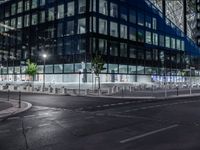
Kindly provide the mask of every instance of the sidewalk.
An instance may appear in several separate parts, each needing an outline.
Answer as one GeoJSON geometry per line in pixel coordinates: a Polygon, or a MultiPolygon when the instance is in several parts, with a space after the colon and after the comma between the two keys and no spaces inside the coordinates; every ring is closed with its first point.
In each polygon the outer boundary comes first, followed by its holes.
{"type": "Polygon", "coordinates": [[[22,101],[21,104],[21,108],[19,108],[19,104],[18,101],[14,100],[6,101],[1,99],[0,102],[0,119],[3,119],[13,115],[15,115],[25,111],[31,108],[32,106],[33,105],[27,102],[22,101]]]}
{"type": "Polygon", "coordinates": [[[177,95],[179,96],[175,95],[171,95],[166,97],[164,95],[161,97],[145,96],[124,96],[126,95],[122,96],[114,96],[98,95],[85,95],[82,97],[92,97],[103,98],[107,98],[120,99],[135,100],[158,100],[173,99],[188,98],[196,97],[200,97],[200,93],[197,93],[193,94],[187,94],[177,95]]]}

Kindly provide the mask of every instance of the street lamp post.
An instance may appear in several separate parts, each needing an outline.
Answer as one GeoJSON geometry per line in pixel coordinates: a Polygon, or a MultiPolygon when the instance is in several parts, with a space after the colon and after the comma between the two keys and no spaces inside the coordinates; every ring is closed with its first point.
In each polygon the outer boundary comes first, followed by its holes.
{"type": "Polygon", "coordinates": [[[191,78],[192,74],[192,69],[196,69],[194,67],[190,67],[190,96],[192,93],[192,76],[191,78]]]}
{"type": "Polygon", "coordinates": [[[44,59],[43,64],[43,93],[45,90],[45,68],[47,55],[45,54],[43,54],[43,61],[44,59]]]}
{"type": "Polygon", "coordinates": [[[165,99],[167,96],[167,84],[166,86],[167,82],[166,69],[165,67],[164,70],[164,87],[165,99]]]}
{"type": "Polygon", "coordinates": [[[80,94],[80,79],[81,71],[79,71],[79,96],[80,94]]]}
{"type": "Polygon", "coordinates": [[[3,66],[2,63],[0,68],[1,70],[1,81],[3,81],[3,75],[2,74],[3,70],[3,66]]]}

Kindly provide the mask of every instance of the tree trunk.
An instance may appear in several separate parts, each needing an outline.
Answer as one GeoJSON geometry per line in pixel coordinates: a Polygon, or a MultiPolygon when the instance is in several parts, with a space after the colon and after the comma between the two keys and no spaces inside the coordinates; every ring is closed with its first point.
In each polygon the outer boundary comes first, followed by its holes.
{"type": "Polygon", "coordinates": [[[98,76],[98,88],[100,91],[100,76],[98,76]]]}

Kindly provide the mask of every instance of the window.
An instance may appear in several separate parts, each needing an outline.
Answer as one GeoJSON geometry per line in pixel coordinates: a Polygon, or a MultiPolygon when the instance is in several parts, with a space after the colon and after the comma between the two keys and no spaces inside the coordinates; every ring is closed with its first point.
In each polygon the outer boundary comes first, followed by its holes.
{"type": "Polygon", "coordinates": [[[84,17],[83,19],[79,19],[78,22],[78,34],[82,34],[86,33],[86,20],[84,17]]]}
{"type": "Polygon", "coordinates": [[[63,23],[58,23],[57,28],[57,37],[63,37],[63,23]]]}
{"type": "Polygon", "coordinates": [[[165,39],[163,35],[160,35],[159,38],[159,46],[164,47],[165,45],[165,39]]]}
{"type": "Polygon", "coordinates": [[[37,8],[37,0],[32,0],[32,9],[33,9],[37,8]]]}
{"type": "Polygon", "coordinates": [[[137,68],[136,66],[128,66],[129,75],[130,74],[136,74],[137,68]]]}
{"type": "Polygon", "coordinates": [[[130,38],[129,36],[130,40],[135,41],[136,41],[136,29],[132,27],[130,27],[129,30],[129,34],[130,38]]]}
{"type": "Polygon", "coordinates": [[[62,73],[63,71],[63,65],[61,64],[55,64],[54,67],[54,73],[62,73]]]}
{"type": "Polygon", "coordinates": [[[130,22],[135,24],[136,22],[136,14],[135,10],[130,10],[129,19],[130,22]]]}
{"type": "Polygon", "coordinates": [[[16,13],[16,4],[15,3],[11,5],[11,15],[15,15],[16,13]]]}
{"type": "Polygon", "coordinates": [[[107,40],[101,39],[99,39],[99,52],[102,54],[107,55],[107,40]]]}
{"type": "Polygon", "coordinates": [[[55,9],[53,8],[49,8],[48,11],[48,21],[53,21],[55,19],[54,14],[55,9]]]}
{"type": "Polygon", "coordinates": [[[56,1],[57,0],[49,0],[47,1],[49,5],[50,4],[56,1]]]}
{"type": "Polygon", "coordinates": [[[69,35],[73,35],[74,33],[74,21],[67,21],[66,33],[67,37],[69,35]]]}
{"type": "Polygon", "coordinates": [[[103,14],[104,15],[108,15],[108,7],[107,0],[100,0],[99,3],[99,13],[103,14]]]}
{"type": "Polygon", "coordinates": [[[144,14],[140,12],[139,14],[138,12],[138,25],[144,26],[144,14]]]}
{"type": "Polygon", "coordinates": [[[152,44],[151,36],[151,32],[147,31],[146,30],[146,35],[145,42],[148,44],[152,44]]]}
{"type": "Polygon", "coordinates": [[[137,36],[138,43],[139,42],[144,42],[144,30],[140,29],[138,29],[137,36]]]}
{"type": "Polygon", "coordinates": [[[96,0],[90,0],[90,12],[94,11],[95,13],[96,11],[96,0]]]}
{"type": "Polygon", "coordinates": [[[70,40],[66,38],[64,41],[64,55],[72,55],[70,54],[74,53],[75,49],[74,51],[74,43],[70,40]]]}
{"type": "Polygon", "coordinates": [[[64,71],[65,73],[69,73],[74,72],[74,65],[72,64],[64,64],[64,71]]]}
{"type": "Polygon", "coordinates": [[[101,34],[103,34],[107,35],[107,20],[101,19],[99,19],[99,33],[101,34]]]}
{"type": "Polygon", "coordinates": [[[79,4],[78,7],[79,5],[79,14],[87,12],[86,11],[86,0],[78,0],[79,4]]]}
{"type": "Polygon", "coordinates": [[[127,39],[127,26],[125,25],[120,25],[120,37],[126,39],[127,39]]]}
{"type": "Polygon", "coordinates": [[[60,5],[58,5],[57,18],[58,19],[64,18],[64,4],[60,5]]]}
{"type": "Polygon", "coordinates": [[[181,50],[184,51],[185,51],[185,42],[183,41],[181,41],[181,50]]]}
{"type": "Polygon", "coordinates": [[[120,43],[120,57],[127,57],[127,53],[128,55],[127,50],[127,44],[125,43],[120,43]]]}
{"type": "Polygon", "coordinates": [[[158,60],[158,50],[157,49],[153,49],[153,60],[156,61],[158,60]]]}
{"type": "Polygon", "coordinates": [[[158,34],[157,33],[153,33],[153,45],[158,45],[158,34]]]}
{"type": "Polygon", "coordinates": [[[152,26],[155,31],[157,28],[157,19],[155,18],[152,19],[152,23],[153,25],[152,26]]]}
{"type": "Polygon", "coordinates": [[[114,22],[110,22],[110,35],[116,37],[118,37],[118,24],[114,22]]]}
{"type": "Polygon", "coordinates": [[[22,28],[22,17],[21,16],[17,18],[17,28],[22,28]]]}
{"type": "Polygon", "coordinates": [[[25,15],[24,18],[24,27],[28,27],[30,24],[30,15],[25,15]]]}
{"type": "Polygon", "coordinates": [[[116,18],[118,17],[118,8],[117,4],[113,3],[111,3],[110,6],[110,16],[116,18]]]}
{"type": "Polygon", "coordinates": [[[166,36],[165,39],[165,47],[170,48],[170,37],[166,36]]]}
{"type": "Polygon", "coordinates": [[[127,74],[128,72],[128,70],[127,65],[119,65],[119,73],[123,73],[127,74]]]}
{"type": "Polygon", "coordinates": [[[37,14],[33,14],[32,17],[32,25],[36,25],[38,23],[37,18],[38,20],[37,14]]]}
{"type": "MultiPolygon", "coordinates": [[[[109,70],[109,73],[115,74],[113,73],[118,73],[118,65],[116,64],[109,64],[108,66],[109,70]]],[[[113,80],[115,80],[114,78],[113,80]]]]}
{"type": "Polygon", "coordinates": [[[44,6],[45,4],[45,0],[40,0],[40,6],[44,6]]]}
{"type": "Polygon", "coordinates": [[[63,43],[62,39],[58,39],[60,40],[57,40],[57,51],[56,55],[63,55],[63,43]]]}
{"type": "Polygon", "coordinates": [[[74,16],[75,7],[74,6],[74,1],[70,2],[68,2],[67,5],[67,16],[74,16]]]}
{"type": "MultiPolygon", "coordinates": [[[[90,48],[89,52],[92,53],[96,53],[98,45],[97,46],[96,39],[94,38],[90,38],[90,48]]],[[[99,54],[99,51],[98,52],[99,54]]]]}
{"type": "Polygon", "coordinates": [[[138,49],[137,54],[139,60],[144,60],[144,50],[142,49],[138,49]]]}
{"type": "Polygon", "coordinates": [[[14,18],[12,19],[11,20],[11,27],[16,28],[16,19],[14,18]]]}
{"type": "Polygon", "coordinates": [[[151,18],[152,17],[146,16],[146,20],[145,25],[146,27],[151,28],[151,18]]]}
{"type": "Polygon", "coordinates": [[[44,23],[45,21],[45,11],[41,11],[40,14],[40,23],[44,23]]]}
{"type": "Polygon", "coordinates": [[[135,58],[133,59],[137,58],[137,50],[132,46],[130,46],[129,50],[130,52],[129,57],[131,58],[135,58]]]}
{"type": "Polygon", "coordinates": [[[5,6],[5,17],[9,17],[10,15],[10,6],[5,6]]]}
{"type": "Polygon", "coordinates": [[[116,42],[112,42],[111,40],[110,47],[110,55],[113,56],[118,56],[118,43],[116,42]]]}
{"type": "Polygon", "coordinates": [[[177,50],[181,50],[181,43],[179,39],[176,39],[176,48],[177,50]]]}
{"type": "Polygon", "coordinates": [[[174,38],[171,38],[171,48],[176,49],[176,45],[175,40],[174,38]]]}
{"type": "Polygon", "coordinates": [[[17,11],[17,13],[21,13],[23,8],[22,5],[23,4],[21,0],[20,2],[16,3],[18,4],[17,11]]]}
{"type": "Polygon", "coordinates": [[[9,20],[6,20],[5,23],[5,31],[9,31],[9,27],[8,29],[7,25],[8,27],[10,23],[9,20]]]}
{"type": "Polygon", "coordinates": [[[79,54],[85,53],[86,49],[86,40],[84,39],[79,39],[78,42],[78,48],[77,49],[79,54]]]}
{"type": "Polygon", "coordinates": [[[152,52],[153,51],[149,50],[144,51],[146,52],[146,60],[151,61],[152,59],[152,52]]]}
{"type": "Polygon", "coordinates": [[[122,7],[120,9],[120,18],[123,20],[127,21],[127,16],[128,12],[127,14],[127,8],[123,7],[122,7]]]}
{"type": "Polygon", "coordinates": [[[96,18],[94,17],[90,17],[90,32],[96,32],[96,18]]]}
{"type": "Polygon", "coordinates": [[[30,9],[30,1],[28,0],[26,1],[25,2],[25,8],[24,6],[25,11],[31,10],[30,9]]]}

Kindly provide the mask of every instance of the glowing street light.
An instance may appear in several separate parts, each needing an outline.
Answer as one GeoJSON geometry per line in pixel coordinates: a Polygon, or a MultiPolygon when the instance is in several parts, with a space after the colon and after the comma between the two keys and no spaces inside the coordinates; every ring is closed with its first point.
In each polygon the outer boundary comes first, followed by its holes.
{"type": "Polygon", "coordinates": [[[43,67],[44,67],[43,70],[43,93],[45,89],[45,68],[46,62],[47,54],[43,54],[42,56],[44,60],[43,67]]]}

